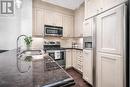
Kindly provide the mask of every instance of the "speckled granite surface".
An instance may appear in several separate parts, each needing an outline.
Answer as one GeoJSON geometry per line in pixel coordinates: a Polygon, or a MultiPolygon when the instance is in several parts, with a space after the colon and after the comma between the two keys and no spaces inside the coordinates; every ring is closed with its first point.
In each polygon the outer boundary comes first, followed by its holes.
{"type": "Polygon", "coordinates": [[[62,69],[52,58],[48,56],[44,56],[43,59],[32,60],[31,62],[28,62],[20,59],[18,60],[17,61],[16,52],[15,50],[11,50],[13,51],[8,51],[0,54],[0,87],[45,87],[50,87],[54,85],[60,84],[61,85],[66,83],[64,82],[72,82],[73,80],[73,78],[62,69]],[[20,73],[23,72],[25,73],[20,73]]]}

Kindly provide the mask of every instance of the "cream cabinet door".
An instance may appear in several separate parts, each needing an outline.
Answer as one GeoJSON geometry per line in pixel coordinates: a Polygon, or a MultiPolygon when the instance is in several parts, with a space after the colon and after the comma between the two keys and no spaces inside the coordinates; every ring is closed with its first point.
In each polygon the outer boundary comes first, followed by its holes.
{"type": "Polygon", "coordinates": [[[77,10],[75,12],[75,20],[74,18],[75,23],[74,34],[75,37],[83,37],[83,28],[84,16],[85,12],[84,14],[84,8],[86,7],[82,6],[77,10]]]}
{"type": "Polygon", "coordinates": [[[54,20],[55,20],[54,16],[54,12],[49,10],[45,10],[45,24],[48,25],[55,25],[54,20]]]}
{"type": "Polygon", "coordinates": [[[49,10],[45,10],[45,24],[48,25],[58,26],[62,26],[62,14],[60,14],[60,13],[49,10]]]}
{"type": "Polygon", "coordinates": [[[42,36],[44,33],[44,10],[42,9],[36,8],[38,9],[34,9],[33,12],[33,35],[36,36],[42,36]]]}
{"type": "Polygon", "coordinates": [[[81,72],[83,72],[83,52],[79,50],[73,50],[72,53],[73,51],[72,58],[73,56],[72,62],[72,66],[76,69],[81,72]]]}
{"type": "Polygon", "coordinates": [[[85,0],[85,19],[89,18],[99,13],[100,10],[101,0],[85,0]]]}
{"type": "Polygon", "coordinates": [[[66,50],[66,68],[68,68],[72,67],[72,51],[70,50],[66,50]]]}
{"type": "Polygon", "coordinates": [[[93,85],[93,57],[92,50],[83,50],[83,79],[86,80],[89,84],[93,85]]]}
{"type": "Polygon", "coordinates": [[[96,66],[97,67],[96,70],[96,77],[97,75],[96,80],[97,84],[96,84],[97,86],[95,87],[123,87],[123,58],[119,55],[108,54],[104,53],[99,53],[98,51],[97,55],[97,59],[96,57],[97,61],[96,66]]]}
{"type": "Polygon", "coordinates": [[[93,18],[91,18],[87,20],[83,23],[83,35],[84,37],[91,36],[92,36],[92,33],[94,26],[93,27],[94,21],[93,23],[93,18]]]}
{"type": "Polygon", "coordinates": [[[63,15],[63,37],[73,37],[74,24],[74,20],[73,16],[65,15],[63,15]]]}
{"type": "Polygon", "coordinates": [[[55,12],[54,15],[53,19],[54,17],[54,25],[57,26],[61,26],[62,28],[63,24],[62,22],[63,22],[62,18],[62,14],[55,12]]]}
{"type": "Polygon", "coordinates": [[[127,1],[128,0],[101,0],[101,4],[102,10],[103,11],[107,10],[120,4],[127,1]]]}
{"type": "Polygon", "coordinates": [[[75,69],[76,67],[76,63],[77,65],[76,59],[77,61],[76,54],[76,50],[73,50],[72,53],[72,65],[75,69]]]}
{"type": "Polygon", "coordinates": [[[80,71],[81,73],[83,70],[83,52],[79,50],[76,50],[76,69],[80,71]]]}
{"type": "Polygon", "coordinates": [[[75,21],[74,33],[74,37],[80,37],[80,31],[81,29],[80,28],[81,26],[79,22],[81,21],[79,21],[80,19],[80,12],[78,11],[75,12],[75,17],[74,21],[75,21]]]}
{"type": "Polygon", "coordinates": [[[124,24],[124,5],[120,5],[122,6],[117,7],[106,12],[98,16],[97,17],[97,51],[108,53],[118,54],[122,55],[123,51],[122,53],[123,49],[122,50],[123,46],[123,40],[124,24]]]}

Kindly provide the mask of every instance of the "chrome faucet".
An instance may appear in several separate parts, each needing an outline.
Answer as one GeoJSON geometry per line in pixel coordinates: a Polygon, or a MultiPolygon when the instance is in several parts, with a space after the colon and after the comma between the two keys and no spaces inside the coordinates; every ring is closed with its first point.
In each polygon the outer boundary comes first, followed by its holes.
{"type": "Polygon", "coordinates": [[[22,37],[28,37],[25,35],[20,35],[19,37],[18,35],[17,42],[17,56],[16,54],[17,58],[17,68],[20,73],[24,73],[28,72],[31,67],[30,65],[26,71],[21,70],[21,59],[20,61],[21,55],[21,46],[20,48],[18,43],[21,36],[22,37]]]}
{"type": "Polygon", "coordinates": [[[20,35],[19,37],[18,35],[17,42],[17,56],[18,58],[21,53],[21,46],[20,48],[18,43],[20,38],[23,37],[28,37],[25,35],[20,35]]]}

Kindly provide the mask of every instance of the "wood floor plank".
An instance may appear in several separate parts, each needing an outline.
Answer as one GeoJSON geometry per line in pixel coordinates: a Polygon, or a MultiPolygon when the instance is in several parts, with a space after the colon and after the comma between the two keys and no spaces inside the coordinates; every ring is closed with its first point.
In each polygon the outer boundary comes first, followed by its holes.
{"type": "Polygon", "coordinates": [[[73,77],[76,84],[73,86],[71,87],[93,87],[91,86],[82,79],[82,75],[73,69],[72,68],[70,69],[65,70],[73,77]]]}

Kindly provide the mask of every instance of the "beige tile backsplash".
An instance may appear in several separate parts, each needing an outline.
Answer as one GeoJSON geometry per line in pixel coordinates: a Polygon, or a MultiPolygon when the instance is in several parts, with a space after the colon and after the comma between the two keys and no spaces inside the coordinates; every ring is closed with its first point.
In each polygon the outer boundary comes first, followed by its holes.
{"type": "Polygon", "coordinates": [[[35,38],[37,37],[33,38],[32,47],[32,49],[42,49],[44,44],[44,41],[60,41],[61,45],[61,47],[68,48],[72,48],[72,42],[78,43],[77,44],[79,49],[80,47],[82,50],[83,46],[83,38],[74,38],[76,39],[70,38],[63,38],[65,39],[61,38],[63,39],[59,38],[50,37],[46,38],[35,38]]]}

